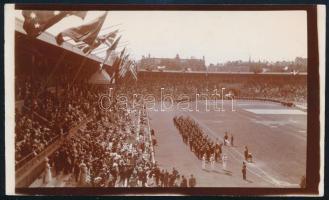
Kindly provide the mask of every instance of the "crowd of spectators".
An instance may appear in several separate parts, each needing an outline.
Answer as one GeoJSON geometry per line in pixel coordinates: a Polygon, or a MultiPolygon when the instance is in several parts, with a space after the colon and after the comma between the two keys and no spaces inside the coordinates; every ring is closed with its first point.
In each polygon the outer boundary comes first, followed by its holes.
{"type": "Polygon", "coordinates": [[[47,146],[53,142],[57,134],[53,131],[51,129],[48,125],[37,120],[30,112],[22,113],[18,110],[16,110],[16,115],[15,138],[15,155],[16,161],[19,161],[25,157],[29,156],[28,158],[35,156],[46,148],[47,146]]]}
{"type": "Polygon", "coordinates": [[[146,117],[145,112],[140,112],[140,110],[129,111],[121,109],[117,109],[114,105],[112,112],[107,112],[97,109],[90,121],[73,136],[64,143],[51,159],[51,163],[54,168],[55,176],[62,174],[71,174],[73,185],[79,187],[189,187],[194,187],[196,184],[196,179],[191,175],[187,177],[181,174],[174,168],[170,171],[160,168],[152,156],[152,140],[146,124],[146,117]]]}
{"type": "Polygon", "coordinates": [[[140,76],[135,86],[140,93],[156,95],[160,100],[161,88],[164,88],[163,94],[169,94],[175,98],[178,101],[182,94],[186,94],[190,100],[195,100],[197,94],[208,94],[208,99],[215,98],[214,91],[217,90],[217,94],[221,95],[221,89],[225,87],[224,95],[229,94],[234,95],[234,98],[254,98],[275,100],[306,104],[307,100],[307,85],[306,78],[304,77],[289,75],[274,76],[266,75],[256,77],[249,75],[230,76],[229,74],[225,76],[218,77],[214,76],[208,76],[203,74],[193,75],[186,73],[175,74],[171,73],[161,74],[155,74],[144,72],[144,74],[140,76]]]}
{"type": "Polygon", "coordinates": [[[15,97],[16,101],[23,100],[28,96],[31,94],[36,92],[40,87],[41,82],[37,79],[30,77],[32,76],[24,75],[16,75],[15,78],[15,97]]]}
{"type": "Polygon", "coordinates": [[[15,133],[16,138],[15,147],[16,157],[15,155],[16,164],[18,163],[22,164],[37,155],[59,137],[59,136],[67,134],[70,129],[85,120],[92,108],[96,106],[98,98],[98,94],[96,90],[87,84],[80,83],[70,87],[62,88],[61,91],[57,91],[41,90],[41,84],[39,84],[39,91],[25,93],[25,97],[23,105],[20,109],[16,109],[16,114],[15,118],[16,122],[15,133]]]}
{"type": "Polygon", "coordinates": [[[259,98],[277,100],[286,101],[296,103],[306,103],[307,99],[307,85],[293,84],[294,83],[288,84],[283,83],[267,82],[263,83],[254,81],[249,84],[243,85],[242,90],[240,90],[239,95],[239,96],[243,97],[254,98],[259,98]]]}

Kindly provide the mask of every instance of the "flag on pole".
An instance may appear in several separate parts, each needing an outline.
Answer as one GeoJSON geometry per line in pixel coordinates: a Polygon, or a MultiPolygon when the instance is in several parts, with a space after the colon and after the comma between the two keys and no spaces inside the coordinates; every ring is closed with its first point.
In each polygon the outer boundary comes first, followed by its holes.
{"type": "Polygon", "coordinates": [[[82,19],[84,19],[87,13],[87,11],[47,11],[27,10],[23,10],[22,13],[24,20],[23,29],[26,31],[27,35],[34,38],[38,36],[43,32],[67,16],[71,15],[75,15],[81,18],[82,19]]]}
{"type": "MultiPolygon", "coordinates": [[[[114,75],[117,73],[115,72],[119,72],[118,67],[120,65],[119,61],[120,63],[120,56],[117,54],[113,52],[111,52],[111,56],[112,62],[114,64],[109,65],[112,67],[110,68],[105,68],[110,75],[114,77],[114,75]]],[[[101,64],[101,66],[100,64],[101,68],[104,68],[104,65],[101,64]]],[[[121,51],[121,52],[122,53],[124,50],[121,51]]]]}
{"type": "Polygon", "coordinates": [[[113,83],[115,83],[115,79],[117,78],[118,71],[117,69],[119,65],[119,57],[116,57],[116,58],[112,67],[111,71],[110,71],[112,79],[111,77],[112,84],[113,83]]]}
{"type": "Polygon", "coordinates": [[[113,44],[115,37],[116,37],[119,30],[117,28],[117,30],[110,32],[110,33],[99,36],[98,39],[99,40],[103,43],[109,44],[107,45],[110,46],[113,44]]]}
{"type": "Polygon", "coordinates": [[[102,69],[104,65],[108,60],[110,58],[113,51],[112,50],[111,51],[109,47],[106,52],[106,55],[103,61],[100,66],[102,69]]]}
{"type": "Polygon", "coordinates": [[[129,70],[135,80],[137,80],[137,73],[135,69],[135,65],[134,61],[128,60],[129,61],[125,62],[121,68],[120,75],[120,77],[124,77],[126,74],[128,70],[129,70]]]}
{"type": "Polygon", "coordinates": [[[118,63],[117,70],[119,71],[120,68],[122,64],[124,58],[123,57],[123,56],[125,52],[125,48],[121,51],[118,63]]]}
{"type": "Polygon", "coordinates": [[[125,48],[121,51],[120,56],[117,57],[113,65],[113,74],[112,72],[113,76],[113,78],[116,82],[118,80],[121,66],[122,61],[124,53],[125,53],[125,48]]]}
{"type": "MultiPolygon", "coordinates": [[[[101,69],[103,66],[107,61],[110,57],[111,53],[115,50],[121,38],[121,35],[120,37],[116,39],[116,40],[112,45],[111,47],[107,49],[105,58],[104,59],[101,65],[101,69]]],[[[125,48],[121,53],[125,51],[125,48]]],[[[120,56],[122,56],[121,54],[120,56]]]]}
{"type": "Polygon", "coordinates": [[[120,68],[119,77],[122,78],[124,77],[127,71],[127,69],[126,65],[122,65],[120,68]]]}
{"type": "MultiPolygon", "coordinates": [[[[116,49],[121,38],[121,35],[120,37],[116,39],[116,40],[111,46],[109,49],[113,51],[114,50],[116,49]]],[[[124,53],[124,50],[123,51],[124,53]]]]}
{"type": "Polygon", "coordinates": [[[135,61],[134,61],[130,64],[129,69],[135,80],[137,80],[137,71],[136,67],[137,69],[135,61]]]}
{"type": "Polygon", "coordinates": [[[96,39],[103,24],[107,15],[106,11],[104,14],[88,23],[77,27],[67,29],[61,32],[56,36],[56,40],[57,44],[61,45],[64,41],[63,37],[69,37],[75,41],[76,42],[81,42],[81,41],[91,46],[95,43],[96,43],[96,39]]]}
{"type": "Polygon", "coordinates": [[[121,67],[125,65],[126,61],[128,60],[129,54],[128,54],[124,56],[122,54],[121,59],[121,64],[120,62],[121,67]]]}
{"type": "Polygon", "coordinates": [[[128,60],[129,54],[127,54],[123,59],[123,63],[124,63],[128,60]]]}
{"type": "Polygon", "coordinates": [[[84,53],[88,54],[90,53],[97,48],[102,44],[106,44],[107,46],[111,47],[118,32],[118,29],[107,34],[102,35],[97,37],[93,45],[92,46],[88,46],[90,45],[84,43],[83,45],[78,45],[77,47],[81,49],[84,53]]]}
{"type": "Polygon", "coordinates": [[[119,75],[121,78],[124,77],[127,72],[129,64],[130,64],[130,61],[124,61],[126,62],[122,62],[120,69],[119,75]]]}

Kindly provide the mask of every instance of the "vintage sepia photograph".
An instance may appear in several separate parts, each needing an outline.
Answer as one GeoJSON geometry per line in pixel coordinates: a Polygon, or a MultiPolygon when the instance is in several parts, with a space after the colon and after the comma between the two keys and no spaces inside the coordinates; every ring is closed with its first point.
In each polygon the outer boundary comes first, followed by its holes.
{"type": "MultiPolygon", "coordinates": [[[[310,45],[313,37],[310,26],[311,14],[309,7],[274,9],[270,6],[250,9],[240,9],[221,7],[217,9],[164,10],[95,8],[86,6],[74,10],[70,7],[12,5],[11,15],[14,20],[11,25],[13,41],[11,73],[5,76],[11,76],[11,88],[6,90],[6,98],[11,98],[11,106],[6,107],[6,152],[6,164],[10,169],[6,173],[6,179],[10,179],[13,192],[19,194],[71,194],[88,189],[106,194],[121,188],[129,188],[138,193],[160,191],[177,193],[205,188],[234,189],[253,188],[257,191],[277,191],[291,189],[298,193],[317,181],[318,175],[312,176],[313,171],[319,174],[319,130],[317,126],[319,116],[319,87],[316,83],[319,79],[319,66],[318,55],[310,45]]],[[[122,194],[129,190],[119,190],[122,194]]]]}

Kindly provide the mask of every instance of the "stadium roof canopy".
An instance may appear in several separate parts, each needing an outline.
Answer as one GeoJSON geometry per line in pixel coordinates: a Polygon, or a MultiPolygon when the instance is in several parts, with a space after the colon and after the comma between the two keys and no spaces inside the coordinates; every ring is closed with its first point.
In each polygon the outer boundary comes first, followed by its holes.
{"type": "MultiPolygon", "coordinates": [[[[100,58],[92,54],[86,55],[79,49],[69,42],[65,42],[60,46],[56,43],[55,36],[46,32],[44,32],[35,39],[29,38],[23,28],[23,21],[16,18],[15,23],[15,74],[29,74],[34,77],[40,70],[44,73],[52,74],[50,82],[55,81],[56,78],[60,77],[65,70],[69,70],[72,76],[71,78],[78,81],[81,80],[88,80],[95,72],[99,70],[99,64],[104,61],[100,58]],[[31,60],[37,60],[37,62],[46,62],[49,64],[41,65],[39,68],[34,66],[34,64],[31,65],[31,60]]],[[[110,69],[110,62],[106,62],[104,66],[110,69]]]]}
{"type": "MultiPolygon", "coordinates": [[[[62,45],[60,47],[56,42],[55,36],[47,32],[43,32],[40,36],[37,37],[37,40],[40,40],[47,43],[58,47],[63,49],[88,58],[95,61],[99,62],[103,62],[104,61],[100,58],[92,54],[86,55],[78,48],[71,44],[72,43],[66,42],[64,41],[62,45]]],[[[25,35],[27,34],[23,28],[23,21],[19,19],[16,18],[15,25],[15,30],[25,35]]],[[[108,64],[109,64],[109,62],[105,63],[108,64]]]]}

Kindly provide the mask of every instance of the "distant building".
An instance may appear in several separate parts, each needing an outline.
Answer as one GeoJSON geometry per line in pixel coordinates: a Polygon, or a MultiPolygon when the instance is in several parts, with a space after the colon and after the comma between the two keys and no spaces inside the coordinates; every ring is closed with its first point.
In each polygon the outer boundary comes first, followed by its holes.
{"type": "Polygon", "coordinates": [[[201,71],[205,71],[206,69],[204,56],[203,59],[197,59],[193,57],[189,58],[191,59],[186,59],[180,58],[178,54],[173,58],[159,58],[151,57],[150,55],[147,57],[143,56],[139,63],[139,69],[154,70],[161,68],[161,69],[168,70],[176,70],[180,71],[182,70],[201,71]]]}
{"type": "Polygon", "coordinates": [[[308,62],[307,58],[297,57],[296,56],[294,64],[292,68],[292,70],[298,71],[301,72],[307,72],[307,62],[308,62]]]}
{"type": "Polygon", "coordinates": [[[212,64],[211,63],[208,67],[208,71],[211,72],[249,72],[250,70],[251,64],[247,62],[237,61],[235,62],[229,62],[222,64],[224,63],[217,63],[216,65],[212,64]]]}
{"type": "Polygon", "coordinates": [[[283,61],[270,62],[265,60],[261,61],[262,60],[255,61],[251,60],[250,56],[248,61],[237,60],[231,61],[224,62],[226,63],[209,64],[208,69],[209,72],[255,72],[257,71],[258,73],[265,72],[290,72],[294,71],[303,72],[307,72],[307,58],[297,57],[296,57],[294,61],[290,60],[291,61],[281,60],[283,61]]]}
{"type": "Polygon", "coordinates": [[[295,59],[295,64],[301,66],[307,66],[307,58],[297,57],[295,59]]]}

